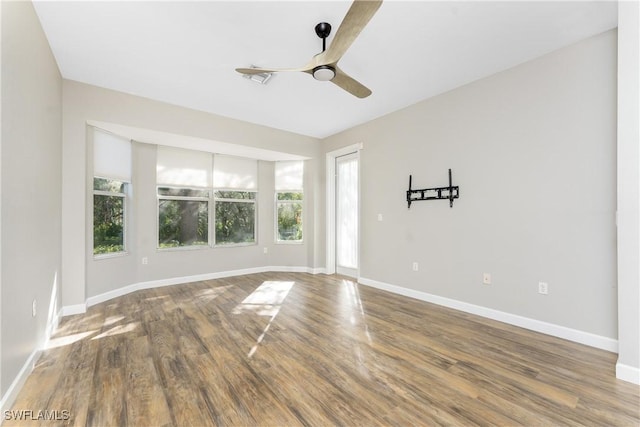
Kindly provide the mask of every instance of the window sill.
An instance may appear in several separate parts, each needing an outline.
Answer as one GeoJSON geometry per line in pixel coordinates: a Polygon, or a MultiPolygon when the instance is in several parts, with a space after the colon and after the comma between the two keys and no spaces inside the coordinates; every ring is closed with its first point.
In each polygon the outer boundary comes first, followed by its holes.
{"type": "Polygon", "coordinates": [[[305,242],[303,240],[299,241],[293,241],[281,240],[277,240],[275,243],[275,244],[280,245],[303,245],[305,242]]]}
{"type": "Polygon", "coordinates": [[[102,254],[93,255],[94,262],[95,261],[96,261],[108,259],[119,258],[124,257],[129,255],[130,254],[126,251],[122,251],[124,252],[118,252],[102,254]]]}
{"type": "Polygon", "coordinates": [[[191,251],[196,250],[209,249],[211,245],[191,245],[189,246],[184,246],[170,247],[162,248],[158,247],[156,248],[158,252],[163,252],[184,251],[191,251]]]}
{"type": "Polygon", "coordinates": [[[256,246],[259,244],[256,242],[252,242],[248,243],[235,243],[221,244],[217,244],[212,247],[216,248],[222,248],[239,247],[243,247],[256,246]]]}

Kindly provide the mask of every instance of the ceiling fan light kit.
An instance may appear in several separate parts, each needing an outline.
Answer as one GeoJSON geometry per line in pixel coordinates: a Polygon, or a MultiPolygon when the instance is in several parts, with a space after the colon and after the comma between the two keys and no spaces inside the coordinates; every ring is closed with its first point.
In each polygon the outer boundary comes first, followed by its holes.
{"type": "Polygon", "coordinates": [[[322,52],[316,55],[304,66],[299,68],[279,69],[251,68],[237,68],[236,71],[246,76],[263,75],[269,75],[262,84],[266,83],[272,72],[304,72],[312,75],[317,81],[330,81],[344,90],[359,98],[365,98],[372,94],[371,90],[348,75],[337,66],[338,62],[360,33],[377,11],[382,3],[382,0],[354,0],[351,6],[337,30],[332,42],[327,50],[326,45],[326,38],[331,34],[331,25],[325,22],[321,22],[315,26],[315,32],[322,40],[322,52]]]}
{"type": "Polygon", "coordinates": [[[335,77],[336,73],[334,68],[328,65],[323,65],[317,67],[313,69],[313,73],[312,74],[315,79],[321,81],[331,81],[335,77]]]}

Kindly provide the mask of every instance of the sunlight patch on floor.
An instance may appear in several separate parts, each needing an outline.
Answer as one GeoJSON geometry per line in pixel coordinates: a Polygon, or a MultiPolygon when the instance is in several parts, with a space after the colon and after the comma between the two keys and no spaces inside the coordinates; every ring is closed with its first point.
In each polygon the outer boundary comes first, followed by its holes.
{"type": "Polygon", "coordinates": [[[115,326],[109,330],[102,333],[92,338],[94,340],[110,336],[113,336],[130,332],[134,331],[138,325],[137,321],[123,325],[115,326]]]}
{"type": "Polygon", "coordinates": [[[281,306],[294,284],[294,282],[276,281],[265,281],[241,303],[234,308],[233,314],[241,314],[244,312],[253,312],[262,316],[276,316],[281,306]]]}
{"type": "Polygon", "coordinates": [[[198,298],[206,302],[212,301],[222,294],[228,289],[233,287],[233,285],[229,285],[225,286],[217,287],[215,288],[205,289],[201,291],[196,294],[197,298],[198,298]]]}
{"type": "Polygon", "coordinates": [[[372,344],[372,340],[366,320],[366,316],[360,295],[359,293],[358,284],[349,280],[341,280],[345,290],[346,301],[345,302],[349,310],[353,310],[349,318],[351,324],[355,326],[357,323],[361,323],[364,327],[364,333],[369,343],[372,344]]]}
{"type": "Polygon", "coordinates": [[[267,316],[271,318],[261,334],[257,339],[256,343],[250,350],[247,356],[251,358],[257,350],[259,345],[265,337],[270,327],[281,308],[284,301],[289,293],[295,282],[291,281],[265,281],[241,303],[234,308],[233,314],[253,313],[262,316],[267,316]]]}
{"type": "Polygon", "coordinates": [[[83,332],[49,339],[46,345],[46,349],[51,349],[66,346],[72,344],[81,340],[99,331],[97,330],[90,330],[92,331],[83,332]]]}

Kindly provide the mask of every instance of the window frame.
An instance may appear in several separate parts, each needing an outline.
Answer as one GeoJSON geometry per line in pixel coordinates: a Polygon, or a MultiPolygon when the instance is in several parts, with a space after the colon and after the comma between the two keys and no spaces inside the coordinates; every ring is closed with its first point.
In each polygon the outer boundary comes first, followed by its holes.
{"type": "Polygon", "coordinates": [[[213,188],[212,191],[212,198],[214,206],[212,211],[213,227],[211,227],[212,239],[212,247],[219,248],[253,246],[258,246],[258,240],[258,190],[256,189],[251,190],[243,189],[235,189],[213,188]],[[216,237],[216,233],[215,233],[217,217],[216,216],[216,206],[218,202],[233,203],[252,203],[254,206],[254,234],[253,242],[225,243],[218,243],[216,237]],[[221,198],[216,197],[216,192],[250,193],[254,194],[254,197],[249,199],[221,198]]]}
{"type": "Polygon", "coordinates": [[[128,246],[129,201],[131,183],[127,181],[123,180],[100,176],[93,176],[92,181],[91,225],[91,251],[94,260],[98,260],[121,257],[129,255],[128,246]],[[112,252],[98,254],[94,253],[95,247],[95,196],[116,197],[122,198],[122,223],[122,251],[112,252]],[[95,189],[95,178],[119,182],[123,185],[122,192],[117,192],[95,189]]]}
{"type": "Polygon", "coordinates": [[[212,216],[211,205],[211,189],[207,188],[191,186],[183,186],[156,184],[156,250],[160,252],[171,251],[183,251],[207,249],[212,247],[212,233],[211,220],[212,216]],[[207,202],[207,243],[202,245],[188,245],[168,247],[160,247],[160,204],[161,200],[166,200],[207,202]],[[160,195],[160,188],[166,188],[180,190],[188,190],[206,192],[208,196],[170,196],[160,195]]]}

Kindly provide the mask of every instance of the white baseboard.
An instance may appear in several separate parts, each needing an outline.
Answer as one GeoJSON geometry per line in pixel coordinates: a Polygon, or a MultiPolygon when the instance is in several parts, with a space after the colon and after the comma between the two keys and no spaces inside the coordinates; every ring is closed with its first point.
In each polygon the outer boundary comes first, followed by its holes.
{"type": "Polygon", "coordinates": [[[87,309],[86,303],[82,304],[78,304],[66,306],[61,307],[61,313],[62,317],[66,316],[80,314],[84,314],[86,311],[86,307],[87,309]]]}
{"type": "Polygon", "coordinates": [[[38,348],[33,351],[28,358],[18,374],[13,381],[0,401],[0,414],[4,414],[6,410],[9,410],[15,401],[18,394],[22,388],[38,360],[41,354],[41,350],[38,348]]]}
{"type": "Polygon", "coordinates": [[[293,272],[306,273],[315,275],[320,274],[325,274],[325,268],[316,268],[296,266],[271,266],[265,271],[272,272],[293,272]]]}
{"type": "Polygon", "coordinates": [[[468,303],[398,286],[385,283],[361,277],[358,281],[362,284],[412,298],[432,303],[498,321],[542,333],[616,353],[618,349],[618,340],[545,322],[468,303]]]}
{"type": "Polygon", "coordinates": [[[69,306],[64,306],[61,311],[62,316],[85,313],[87,308],[100,303],[140,290],[207,280],[238,276],[258,273],[271,272],[297,272],[313,274],[324,274],[326,268],[312,268],[304,266],[266,266],[250,268],[188,276],[170,278],[136,283],[129,285],[88,298],[84,304],[80,304],[69,306]]]}
{"type": "Polygon", "coordinates": [[[140,290],[187,283],[235,276],[259,273],[267,271],[267,267],[252,268],[212,273],[163,279],[141,282],[129,285],[91,297],[86,300],[87,308],[112,299],[121,296],[140,290]]]}
{"type": "Polygon", "coordinates": [[[640,368],[634,367],[619,363],[616,363],[616,378],[629,382],[640,385],[640,368]]]}

